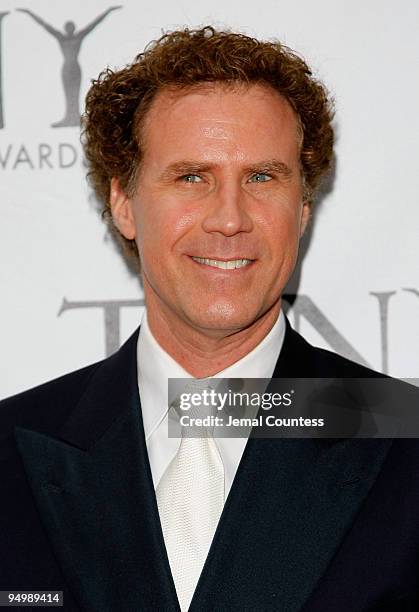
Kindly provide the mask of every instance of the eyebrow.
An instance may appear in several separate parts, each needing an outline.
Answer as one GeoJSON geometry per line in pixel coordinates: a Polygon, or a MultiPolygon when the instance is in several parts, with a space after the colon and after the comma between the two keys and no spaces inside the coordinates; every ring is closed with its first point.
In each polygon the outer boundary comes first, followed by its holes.
{"type": "Polygon", "coordinates": [[[273,159],[265,161],[259,162],[246,167],[246,171],[250,173],[274,173],[282,175],[286,178],[290,178],[293,173],[291,169],[288,165],[281,161],[277,159],[273,159]]]}
{"type": "Polygon", "coordinates": [[[206,163],[201,163],[196,161],[188,160],[183,160],[169,165],[160,176],[160,180],[166,181],[170,180],[175,177],[178,177],[179,175],[183,175],[195,173],[201,173],[206,172],[212,169],[214,165],[206,163]]]}
{"type": "MultiPolygon", "coordinates": [[[[180,175],[185,174],[200,173],[207,172],[220,166],[217,164],[203,163],[191,160],[183,160],[169,165],[160,176],[161,180],[166,181],[170,180],[180,175]]],[[[290,167],[276,158],[253,163],[244,167],[245,173],[253,174],[260,173],[275,173],[289,179],[293,173],[290,167]]]]}

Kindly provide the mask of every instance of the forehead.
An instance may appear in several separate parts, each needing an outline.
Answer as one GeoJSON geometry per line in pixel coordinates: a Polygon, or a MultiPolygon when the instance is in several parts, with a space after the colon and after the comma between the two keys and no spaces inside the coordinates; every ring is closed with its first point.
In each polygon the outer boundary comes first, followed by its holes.
{"type": "Polygon", "coordinates": [[[144,119],[141,132],[141,140],[144,149],[163,149],[192,147],[201,145],[227,148],[239,143],[241,146],[266,147],[271,142],[276,144],[287,141],[298,146],[301,144],[301,130],[298,118],[288,101],[270,86],[257,84],[237,84],[207,83],[185,89],[167,88],[161,90],[154,99],[144,119]]]}

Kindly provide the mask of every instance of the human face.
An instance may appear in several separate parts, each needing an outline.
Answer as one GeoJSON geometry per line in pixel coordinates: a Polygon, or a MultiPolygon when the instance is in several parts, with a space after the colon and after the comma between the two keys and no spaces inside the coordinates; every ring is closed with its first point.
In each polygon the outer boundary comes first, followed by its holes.
{"type": "Polygon", "coordinates": [[[144,153],[135,194],[131,197],[124,196],[117,181],[112,182],[111,197],[114,220],[122,233],[129,239],[135,238],[140,256],[146,303],[149,310],[172,326],[186,325],[207,335],[228,334],[247,328],[274,309],[279,312],[281,294],[294,268],[300,239],[309,215],[309,206],[303,203],[300,161],[300,135],[297,118],[289,103],[271,88],[259,85],[228,87],[211,84],[184,92],[163,90],[152,103],[143,128],[144,153]]]}

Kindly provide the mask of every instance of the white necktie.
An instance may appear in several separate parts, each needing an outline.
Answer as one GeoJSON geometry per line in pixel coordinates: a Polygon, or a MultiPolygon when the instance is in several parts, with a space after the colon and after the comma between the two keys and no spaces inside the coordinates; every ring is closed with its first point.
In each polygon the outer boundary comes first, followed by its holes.
{"type": "Polygon", "coordinates": [[[182,612],[188,609],[190,603],[213,538],[224,504],[224,467],[216,444],[209,430],[200,429],[206,437],[185,437],[183,430],[179,448],[177,453],[163,475],[156,489],[157,500],[162,528],[171,569],[182,612]]]}

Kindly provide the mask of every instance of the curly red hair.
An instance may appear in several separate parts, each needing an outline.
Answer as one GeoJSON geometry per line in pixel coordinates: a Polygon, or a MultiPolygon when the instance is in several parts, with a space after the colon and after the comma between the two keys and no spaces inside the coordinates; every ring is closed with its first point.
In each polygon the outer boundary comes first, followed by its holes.
{"type": "Polygon", "coordinates": [[[306,199],[310,200],[323,175],[330,167],[333,155],[332,103],[324,86],[314,78],[306,62],[290,49],[276,41],[266,42],[238,33],[216,30],[210,26],[194,30],[186,29],[167,33],[147,46],[144,52],[139,54],[131,64],[118,71],[106,69],[94,80],[86,98],[86,109],[83,118],[83,142],[89,169],[88,175],[97,197],[104,205],[102,213],[128,252],[139,258],[135,241],[125,239],[113,226],[109,201],[111,177],[117,177],[128,194],[133,192],[142,155],[140,136],[140,128],[157,92],[165,87],[188,88],[207,82],[220,82],[228,84],[265,84],[275,89],[289,102],[298,116],[302,132],[301,165],[305,188],[306,199]]]}

